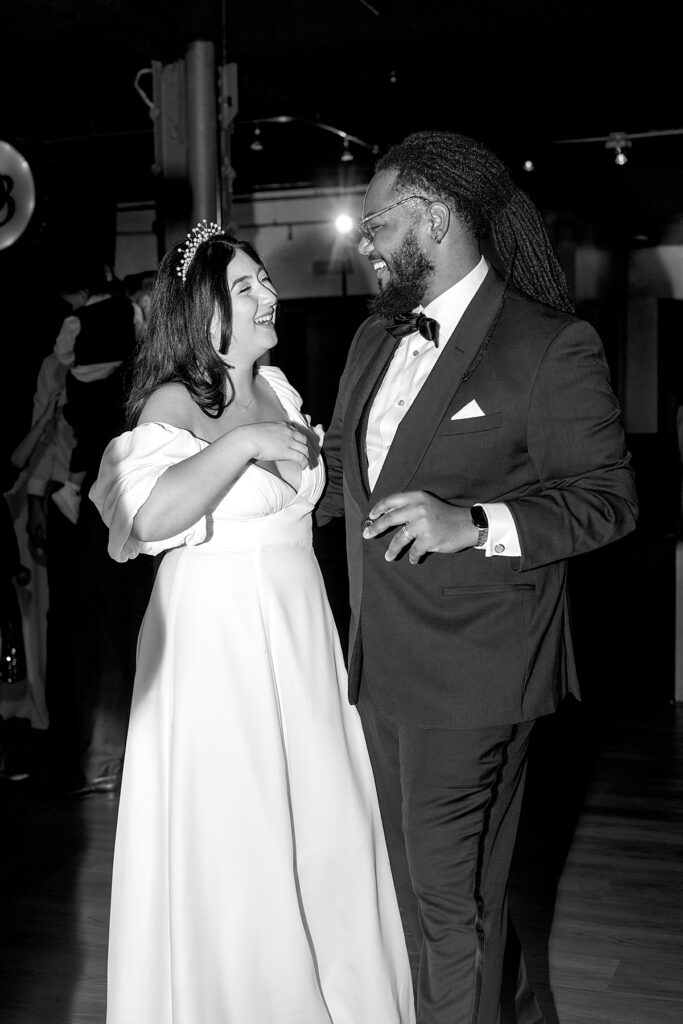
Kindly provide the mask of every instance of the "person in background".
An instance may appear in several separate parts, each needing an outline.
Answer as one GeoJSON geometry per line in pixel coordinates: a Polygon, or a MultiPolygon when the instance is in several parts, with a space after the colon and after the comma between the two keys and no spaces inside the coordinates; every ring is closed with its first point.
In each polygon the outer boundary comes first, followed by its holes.
{"type": "Polygon", "coordinates": [[[82,486],[87,470],[73,467],[93,459],[87,450],[89,444],[99,444],[93,422],[103,415],[105,421],[99,425],[99,432],[108,439],[112,430],[107,421],[111,408],[110,393],[118,395],[125,370],[125,363],[130,357],[130,306],[132,310],[134,337],[139,340],[149,312],[150,294],[155,275],[153,270],[128,275],[121,281],[109,275],[102,291],[86,301],[87,306],[111,299],[112,303],[97,311],[94,318],[97,341],[93,340],[92,316],[87,316],[86,331],[78,344],[76,339],[81,335],[83,317],[76,315],[66,320],[59,338],[68,356],[68,365],[71,369],[70,388],[73,400],[69,416],[88,420],[88,428],[75,456],[69,458],[70,470],[62,488],[53,495],[53,500],[73,525],[78,521],[82,486]],[[100,387],[85,392],[83,386],[95,382],[106,382],[100,387]],[[117,316],[124,319],[117,323],[117,316]]]}
{"type": "Polygon", "coordinates": [[[65,416],[74,432],[75,441],[70,460],[68,480],[52,499],[74,524],[81,561],[80,598],[77,608],[77,625],[80,637],[76,670],[77,727],[79,736],[78,778],[74,791],[79,794],[110,793],[119,787],[134,674],[136,640],[153,581],[154,563],[149,556],[121,566],[107,556],[107,531],[92,504],[80,500],[96,479],[100,460],[107,445],[125,426],[125,386],[127,369],[144,327],[144,314],[153,278],[149,275],[134,281],[135,302],[119,283],[104,281],[67,324],[72,342],[73,359],[67,373],[65,416]]]}
{"type": "Polygon", "coordinates": [[[146,270],[140,272],[128,274],[122,279],[122,286],[124,293],[138,308],[140,312],[135,316],[139,321],[140,317],[143,324],[148,320],[151,303],[151,294],[157,272],[153,270],[146,270]]]}
{"type": "MultiPolygon", "coordinates": [[[[0,687],[10,690],[26,678],[26,660],[21,612],[16,588],[26,586],[30,581],[30,571],[22,562],[11,513],[4,494],[14,485],[17,470],[10,462],[2,466],[0,473],[0,687]]],[[[4,720],[0,714],[0,780],[21,781],[28,777],[26,751],[20,751],[18,761],[12,742],[7,739],[4,720]]]]}
{"type": "Polygon", "coordinates": [[[53,349],[43,360],[36,380],[31,431],[12,454],[12,461],[20,468],[26,467],[27,520],[26,527],[31,549],[45,562],[47,573],[48,605],[46,619],[45,697],[49,718],[45,766],[51,782],[56,785],[73,784],[77,777],[78,743],[75,668],[77,659],[81,564],[74,521],[52,500],[69,479],[71,455],[76,441],[73,431],[64,414],[67,374],[73,359],[73,336],[72,319],[89,298],[93,268],[85,263],[63,272],[59,292],[66,314],[55,339],[53,349]]]}
{"type": "Polygon", "coordinates": [[[66,374],[73,360],[73,333],[69,326],[76,311],[88,301],[92,269],[83,267],[69,273],[63,280],[59,294],[65,309],[65,317],[51,351],[43,360],[37,377],[33,403],[32,429],[47,410],[51,410],[50,429],[43,433],[40,445],[32,457],[27,484],[29,505],[27,531],[32,542],[39,549],[44,549],[48,533],[48,499],[68,478],[69,462],[74,442],[73,433],[63,417],[66,374]]]}
{"type": "MultiPolygon", "coordinates": [[[[630,460],[600,341],[591,326],[574,316],[564,277],[537,210],[496,155],[472,138],[444,132],[419,132],[399,143],[380,160],[365,196],[358,253],[372,263],[381,289],[352,344],[324,447],[329,485],[318,510],[318,523],[345,515],[352,609],[349,699],[358,704],[374,768],[395,880],[411,947],[416,952],[417,1024],[498,1024],[507,922],[507,883],[520,812],[529,742],[535,720],[554,711],[567,694],[578,694],[567,597],[567,560],[626,536],[635,526],[637,506],[630,460]],[[502,275],[481,253],[488,235],[502,275]]],[[[527,987],[519,987],[516,1021],[535,1024],[544,1018],[527,987]]]]}
{"type": "MultiPolygon", "coordinates": [[[[27,323],[28,334],[23,336],[24,348],[43,361],[36,364],[32,414],[25,415],[31,427],[7,454],[6,467],[12,471],[6,479],[7,492],[5,497],[13,523],[22,562],[26,568],[26,580],[15,590],[20,609],[26,664],[25,677],[15,685],[4,687],[0,693],[0,710],[6,721],[5,737],[10,737],[14,755],[31,774],[35,774],[49,746],[50,734],[47,704],[47,663],[49,640],[49,576],[46,545],[49,492],[53,475],[61,483],[55,450],[59,441],[64,369],[51,350],[65,315],[84,301],[87,293],[87,274],[78,261],[66,259],[58,269],[51,268],[52,278],[43,283],[39,303],[27,323]],[[43,352],[51,353],[42,359],[43,352]]],[[[25,418],[20,405],[16,402],[17,425],[25,418]]],[[[66,472],[69,451],[62,460],[66,472]]],[[[33,360],[26,355],[27,370],[33,360]]],[[[11,400],[5,408],[16,408],[11,400]]]]}

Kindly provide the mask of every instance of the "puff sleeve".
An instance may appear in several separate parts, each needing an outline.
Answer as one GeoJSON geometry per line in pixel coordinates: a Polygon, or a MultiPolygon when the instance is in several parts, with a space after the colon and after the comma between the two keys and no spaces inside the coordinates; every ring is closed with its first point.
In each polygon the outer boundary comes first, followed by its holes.
{"type": "Polygon", "coordinates": [[[140,542],[131,536],[133,520],[160,478],[167,469],[202,450],[206,444],[188,431],[164,423],[148,422],[118,436],[109,443],[102,457],[98,477],[89,494],[109,531],[108,552],[115,561],[124,562],[141,554],[155,555],[165,550],[184,545],[195,546],[204,542],[207,535],[207,522],[205,517],[182,533],[170,538],[161,538],[152,542],[140,542]]]}

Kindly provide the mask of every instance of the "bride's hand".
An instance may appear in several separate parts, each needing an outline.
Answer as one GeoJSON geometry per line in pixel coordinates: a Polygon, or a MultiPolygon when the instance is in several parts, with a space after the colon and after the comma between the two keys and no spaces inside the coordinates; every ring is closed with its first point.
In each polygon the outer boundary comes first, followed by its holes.
{"type": "Polygon", "coordinates": [[[274,421],[249,424],[235,428],[234,433],[242,433],[247,441],[250,451],[250,458],[256,461],[293,461],[302,468],[316,464],[311,458],[312,444],[309,431],[300,425],[288,422],[274,421]]]}

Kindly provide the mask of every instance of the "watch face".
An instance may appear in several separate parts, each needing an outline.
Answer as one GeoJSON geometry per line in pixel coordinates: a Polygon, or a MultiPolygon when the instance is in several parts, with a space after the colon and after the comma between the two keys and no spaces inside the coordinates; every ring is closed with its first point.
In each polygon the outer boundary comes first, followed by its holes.
{"type": "Polygon", "coordinates": [[[473,506],[470,510],[473,524],[479,529],[487,529],[489,524],[485,511],[481,506],[473,506]]]}

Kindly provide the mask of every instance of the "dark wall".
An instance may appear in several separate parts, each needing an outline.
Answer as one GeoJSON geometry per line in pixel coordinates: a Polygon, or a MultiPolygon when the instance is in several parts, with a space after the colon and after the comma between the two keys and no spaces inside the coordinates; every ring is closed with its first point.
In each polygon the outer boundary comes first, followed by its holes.
{"type": "Polygon", "coordinates": [[[281,314],[278,323],[278,346],[272,354],[272,362],[281,367],[304,400],[304,411],[310,414],[314,424],[321,423],[326,428],[330,422],[340,377],[344,368],[349,347],[355,332],[366,317],[368,296],[348,296],[311,299],[286,300],[281,303],[281,314]]]}

